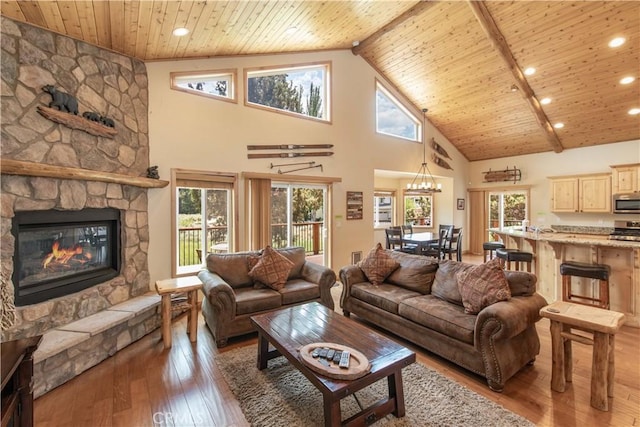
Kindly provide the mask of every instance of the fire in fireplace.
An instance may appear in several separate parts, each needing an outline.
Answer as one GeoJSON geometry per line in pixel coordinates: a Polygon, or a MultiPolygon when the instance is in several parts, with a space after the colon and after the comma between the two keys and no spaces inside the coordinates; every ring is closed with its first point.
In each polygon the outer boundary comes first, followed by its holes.
{"type": "Polygon", "coordinates": [[[13,281],[15,290],[15,303],[19,306],[37,303],[79,291],[117,276],[120,270],[120,212],[115,209],[85,209],[77,211],[40,211],[16,212],[12,226],[12,231],[15,238],[14,265],[13,281]]]}

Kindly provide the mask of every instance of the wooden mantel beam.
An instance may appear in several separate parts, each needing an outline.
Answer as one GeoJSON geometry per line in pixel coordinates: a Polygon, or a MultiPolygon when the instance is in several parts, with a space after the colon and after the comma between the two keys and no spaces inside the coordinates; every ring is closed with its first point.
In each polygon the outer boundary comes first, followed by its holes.
{"type": "Polygon", "coordinates": [[[45,177],[62,179],[96,181],[128,185],[146,188],[161,188],[167,186],[169,182],[157,179],[127,175],[115,173],[68,167],[57,166],[16,160],[10,159],[0,158],[0,170],[1,174],[45,177]]]}
{"type": "Polygon", "coordinates": [[[361,51],[372,44],[383,35],[389,32],[402,23],[411,18],[420,14],[438,2],[434,1],[429,1],[421,0],[412,7],[379,29],[357,45],[352,48],[352,53],[357,56],[361,51]]]}
{"type": "Polygon", "coordinates": [[[504,37],[498,28],[494,20],[483,1],[467,0],[475,16],[489,40],[505,62],[515,79],[516,85],[532,110],[538,123],[545,133],[548,141],[554,151],[558,153],[563,151],[563,147],[559,139],[542,108],[534,93],[517,63],[504,37]]]}

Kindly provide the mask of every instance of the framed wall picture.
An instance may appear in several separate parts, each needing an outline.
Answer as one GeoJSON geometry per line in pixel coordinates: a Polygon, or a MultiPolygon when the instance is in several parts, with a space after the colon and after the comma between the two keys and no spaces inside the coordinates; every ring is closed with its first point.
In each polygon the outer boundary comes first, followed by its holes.
{"type": "Polygon", "coordinates": [[[457,210],[464,210],[465,208],[465,199],[460,198],[458,199],[457,200],[457,210]]]}
{"type": "Polygon", "coordinates": [[[363,192],[347,191],[346,195],[347,199],[347,220],[358,220],[363,219],[363,192]]]}

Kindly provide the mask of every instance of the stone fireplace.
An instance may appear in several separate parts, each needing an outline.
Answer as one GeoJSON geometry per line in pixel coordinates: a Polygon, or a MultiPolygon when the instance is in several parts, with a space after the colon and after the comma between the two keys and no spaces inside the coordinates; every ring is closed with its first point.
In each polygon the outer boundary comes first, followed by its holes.
{"type": "Polygon", "coordinates": [[[151,295],[147,256],[149,243],[147,192],[165,185],[145,177],[149,164],[147,75],[144,62],[60,35],[1,17],[1,113],[2,135],[1,141],[0,262],[2,277],[2,341],[40,335],[46,337],[34,356],[36,396],[66,381],[158,327],[157,295],[151,295]],[[42,89],[46,84],[77,98],[80,112],[69,123],[81,122],[83,112],[96,112],[113,120],[115,127],[102,135],[42,116],[39,108],[48,106],[53,97],[42,89]],[[91,215],[106,212],[106,218],[91,215]]]}

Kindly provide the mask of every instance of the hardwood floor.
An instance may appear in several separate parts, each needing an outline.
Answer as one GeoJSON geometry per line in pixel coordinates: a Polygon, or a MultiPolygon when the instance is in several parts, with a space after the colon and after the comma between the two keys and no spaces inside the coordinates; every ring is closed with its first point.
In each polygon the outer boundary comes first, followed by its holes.
{"type": "MultiPolygon", "coordinates": [[[[228,347],[218,350],[201,316],[199,320],[197,343],[191,343],[186,334],[186,315],[173,322],[173,348],[164,351],[159,329],[141,339],[67,383],[49,392],[35,401],[34,418],[36,427],[87,426],[248,426],[237,403],[213,361],[218,353],[258,342],[254,335],[232,340],[228,347]]],[[[541,352],[533,366],[526,367],[508,382],[502,394],[490,391],[483,379],[402,340],[396,339],[416,351],[419,361],[540,426],[586,427],[591,426],[640,426],[640,329],[625,327],[616,335],[616,366],[614,398],[610,400],[610,412],[602,412],[590,407],[591,347],[573,342],[573,380],[564,394],[550,391],[551,365],[551,349],[548,319],[542,319],[537,325],[541,343],[541,352]]],[[[334,287],[334,297],[339,295],[339,289],[334,287]]]]}

